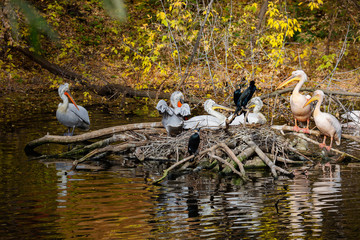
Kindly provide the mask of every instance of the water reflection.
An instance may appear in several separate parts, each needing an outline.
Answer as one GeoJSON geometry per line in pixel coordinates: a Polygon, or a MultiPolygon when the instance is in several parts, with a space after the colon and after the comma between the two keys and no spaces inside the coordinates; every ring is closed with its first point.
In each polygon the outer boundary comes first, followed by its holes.
{"type": "Polygon", "coordinates": [[[320,236],[321,232],[320,230],[323,224],[324,212],[332,210],[336,214],[338,206],[338,201],[341,200],[341,194],[337,194],[341,191],[340,165],[319,165],[312,174],[320,173],[315,179],[313,175],[308,176],[306,175],[298,175],[292,180],[292,184],[289,185],[289,196],[287,199],[289,203],[288,209],[290,214],[289,219],[290,223],[288,227],[293,237],[305,237],[309,230],[313,231],[312,236],[320,236]]]}

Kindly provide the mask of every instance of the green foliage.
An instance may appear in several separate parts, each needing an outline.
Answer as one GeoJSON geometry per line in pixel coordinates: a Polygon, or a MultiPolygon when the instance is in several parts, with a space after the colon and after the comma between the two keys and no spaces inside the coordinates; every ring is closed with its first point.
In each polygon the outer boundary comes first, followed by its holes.
{"type": "Polygon", "coordinates": [[[8,3],[5,7],[9,13],[11,30],[15,38],[18,38],[20,33],[19,26],[19,16],[16,11],[20,11],[23,15],[29,27],[28,31],[29,32],[25,34],[29,37],[30,44],[36,51],[40,51],[40,35],[42,34],[48,37],[53,41],[56,41],[58,37],[57,33],[48,25],[46,21],[35,8],[24,0],[9,0],[8,3]]]}
{"type": "MultiPolygon", "coordinates": [[[[33,47],[37,52],[42,47],[42,54],[52,62],[69,68],[92,79],[104,78],[108,81],[125,84],[138,89],[154,88],[169,91],[175,87],[187,76],[185,84],[181,86],[192,91],[199,91],[205,96],[211,91],[225,92],[225,98],[234,85],[244,77],[248,80],[254,78],[269,84],[278,73],[302,67],[307,68],[316,74],[323,74],[334,67],[336,56],[334,49],[339,48],[338,44],[329,45],[329,54],[324,56],[324,44],[329,36],[336,41],[342,40],[347,27],[343,22],[355,22],[359,20],[356,9],[340,6],[333,0],[326,1],[316,0],[306,1],[302,0],[286,2],[278,0],[269,1],[265,15],[259,25],[260,10],[264,1],[215,1],[209,6],[210,1],[161,0],[135,1],[124,2],[120,0],[64,0],[32,1],[31,5],[23,0],[7,0],[1,4],[7,11],[2,13],[6,20],[0,26],[0,41],[4,55],[1,59],[0,67],[6,71],[0,72],[1,79],[10,79],[16,82],[26,83],[25,71],[17,69],[21,64],[18,57],[5,47],[16,45],[33,47]],[[198,49],[194,47],[203,24],[198,49]],[[12,37],[8,34],[12,30],[12,37]]],[[[38,69],[29,67],[30,71],[49,82],[53,88],[64,79],[38,73],[38,69]]],[[[348,37],[354,44],[358,44],[360,28],[355,25],[350,28],[348,37]]],[[[358,54],[358,50],[349,53],[349,58],[354,59],[358,54]]]]}
{"type": "Polygon", "coordinates": [[[324,55],[322,56],[320,61],[321,63],[317,68],[317,70],[328,70],[330,72],[334,66],[336,56],[335,52],[334,54],[324,55]]]}

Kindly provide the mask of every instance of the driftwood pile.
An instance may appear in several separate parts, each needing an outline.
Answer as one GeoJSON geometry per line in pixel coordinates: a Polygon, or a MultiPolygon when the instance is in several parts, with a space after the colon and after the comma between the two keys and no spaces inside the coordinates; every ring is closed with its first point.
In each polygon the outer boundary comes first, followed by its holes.
{"type": "MultiPolygon", "coordinates": [[[[224,173],[237,175],[244,181],[248,181],[245,170],[249,166],[267,166],[275,179],[280,174],[292,177],[293,173],[286,170],[289,164],[302,164],[306,161],[313,162],[310,158],[306,157],[306,151],[302,152],[291,145],[289,139],[283,137],[280,132],[292,130],[286,126],[234,126],[227,129],[209,130],[204,129],[200,130],[201,143],[194,162],[189,162],[194,156],[187,153],[188,140],[193,131],[186,131],[176,137],[168,137],[165,130],[160,122],[122,125],[98,130],[74,136],[62,136],[46,135],[27,144],[25,148],[26,153],[33,156],[37,154],[36,159],[48,159],[52,158],[75,159],[73,163],[73,170],[82,162],[100,158],[105,159],[108,154],[119,154],[136,161],[159,160],[173,163],[170,167],[164,171],[164,175],[153,183],[158,183],[167,177],[170,172],[185,169],[215,169],[224,173]],[[71,144],[76,146],[64,152],[52,155],[42,155],[36,152],[35,148],[48,143],[67,145],[71,144]]],[[[317,142],[303,135],[296,136],[308,141],[317,142]]],[[[338,151],[337,153],[359,160],[354,156],[338,151]]],[[[319,134],[316,130],[311,134],[319,134]]]]}

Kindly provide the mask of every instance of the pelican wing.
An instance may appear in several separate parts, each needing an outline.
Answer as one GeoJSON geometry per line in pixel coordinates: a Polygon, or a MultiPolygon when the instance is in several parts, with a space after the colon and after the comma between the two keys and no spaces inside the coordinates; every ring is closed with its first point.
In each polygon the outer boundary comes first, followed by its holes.
{"type": "Polygon", "coordinates": [[[249,113],[247,119],[247,121],[251,124],[265,124],[267,121],[266,117],[261,113],[260,112],[258,113],[249,113]]]}
{"type": "Polygon", "coordinates": [[[170,107],[167,104],[164,100],[160,100],[157,105],[156,108],[161,114],[164,114],[165,112],[170,115],[173,115],[174,114],[174,110],[170,107]]]}
{"type": "Polygon", "coordinates": [[[175,113],[176,115],[187,116],[191,115],[190,107],[189,105],[185,103],[184,105],[183,103],[181,107],[179,107],[175,108],[175,113]]]}
{"type": "Polygon", "coordinates": [[[331,125],[335,130],[335,136],[334,136],[336,140],[336,144],[339,145],[340,145],[340,143],[342,131],[340,122],[332,115],[330,114],[326,114],[326,119],[331,125]]]}
{"type": "Polygon", "coordinates": [[[222,122],[217,118],[213,116],[209,115],[199,115],[201,116],[196,116],[191,118],[191,119],[184,121],[184,125],[183,128],[185,129],[204,128],[214,128],[218,127],[222,125],[222,122]]]}
{"type": "Polygon", "coordinates": [[[90,121],[89,116],[87,110],[83,107],[82,106],[78,106],[79,110],[73,104],[69,104],[69,111],[70,111],[78,117],[80,121],[86,124],[86,125],[90,125],[90,121]]]}

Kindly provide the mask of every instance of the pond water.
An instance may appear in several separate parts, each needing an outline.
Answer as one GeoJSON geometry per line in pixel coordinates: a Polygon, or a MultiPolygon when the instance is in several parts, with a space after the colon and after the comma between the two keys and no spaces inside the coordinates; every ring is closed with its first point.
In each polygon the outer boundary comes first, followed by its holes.
{"type": "MultiPolygon", "coordinates": [[[[56,103],[50,103],[44,108],[32,108],[17,112],[10,108],[1,110],[9,113],[1,120],[0,167],[0,239],[170,239],[358,239],[360,208],[360,164],[354,163],[328,166],[319,164],[310,169],[307,176],[299,174],[293,179],[282,177],[275,181],[266,170],[246,171],[255,180],[244,185],[238,185],[236,179],[231,179],[207,172],[200,172],[165,181],[159,187],[149,184],[150,179],[158,178],[163,168],[153,161],[128,167],[116,165],[101,171],[81,170],[74,172],[69,171],[72,162],[66,161],[48,162],[30,161],[23,150],[26,143],[47,133],[61,134],[66,130],[57,121],[55,117],[56,103]]],[[[92,129],[143,121],[159,121],[148,113],[140,117],[133,112],[126,116],[110,114],[107,109],[96,106],[88,107],[92,123],[92,129]]],[[[360,157],[359,144],[344,142],[343,149],[351,148],[352,153],[360,157]]],[[[21,99],[16,103],[21,105],[21,99]]],[[[11,102],[10,106],[17,107],[11,102]]]]}

